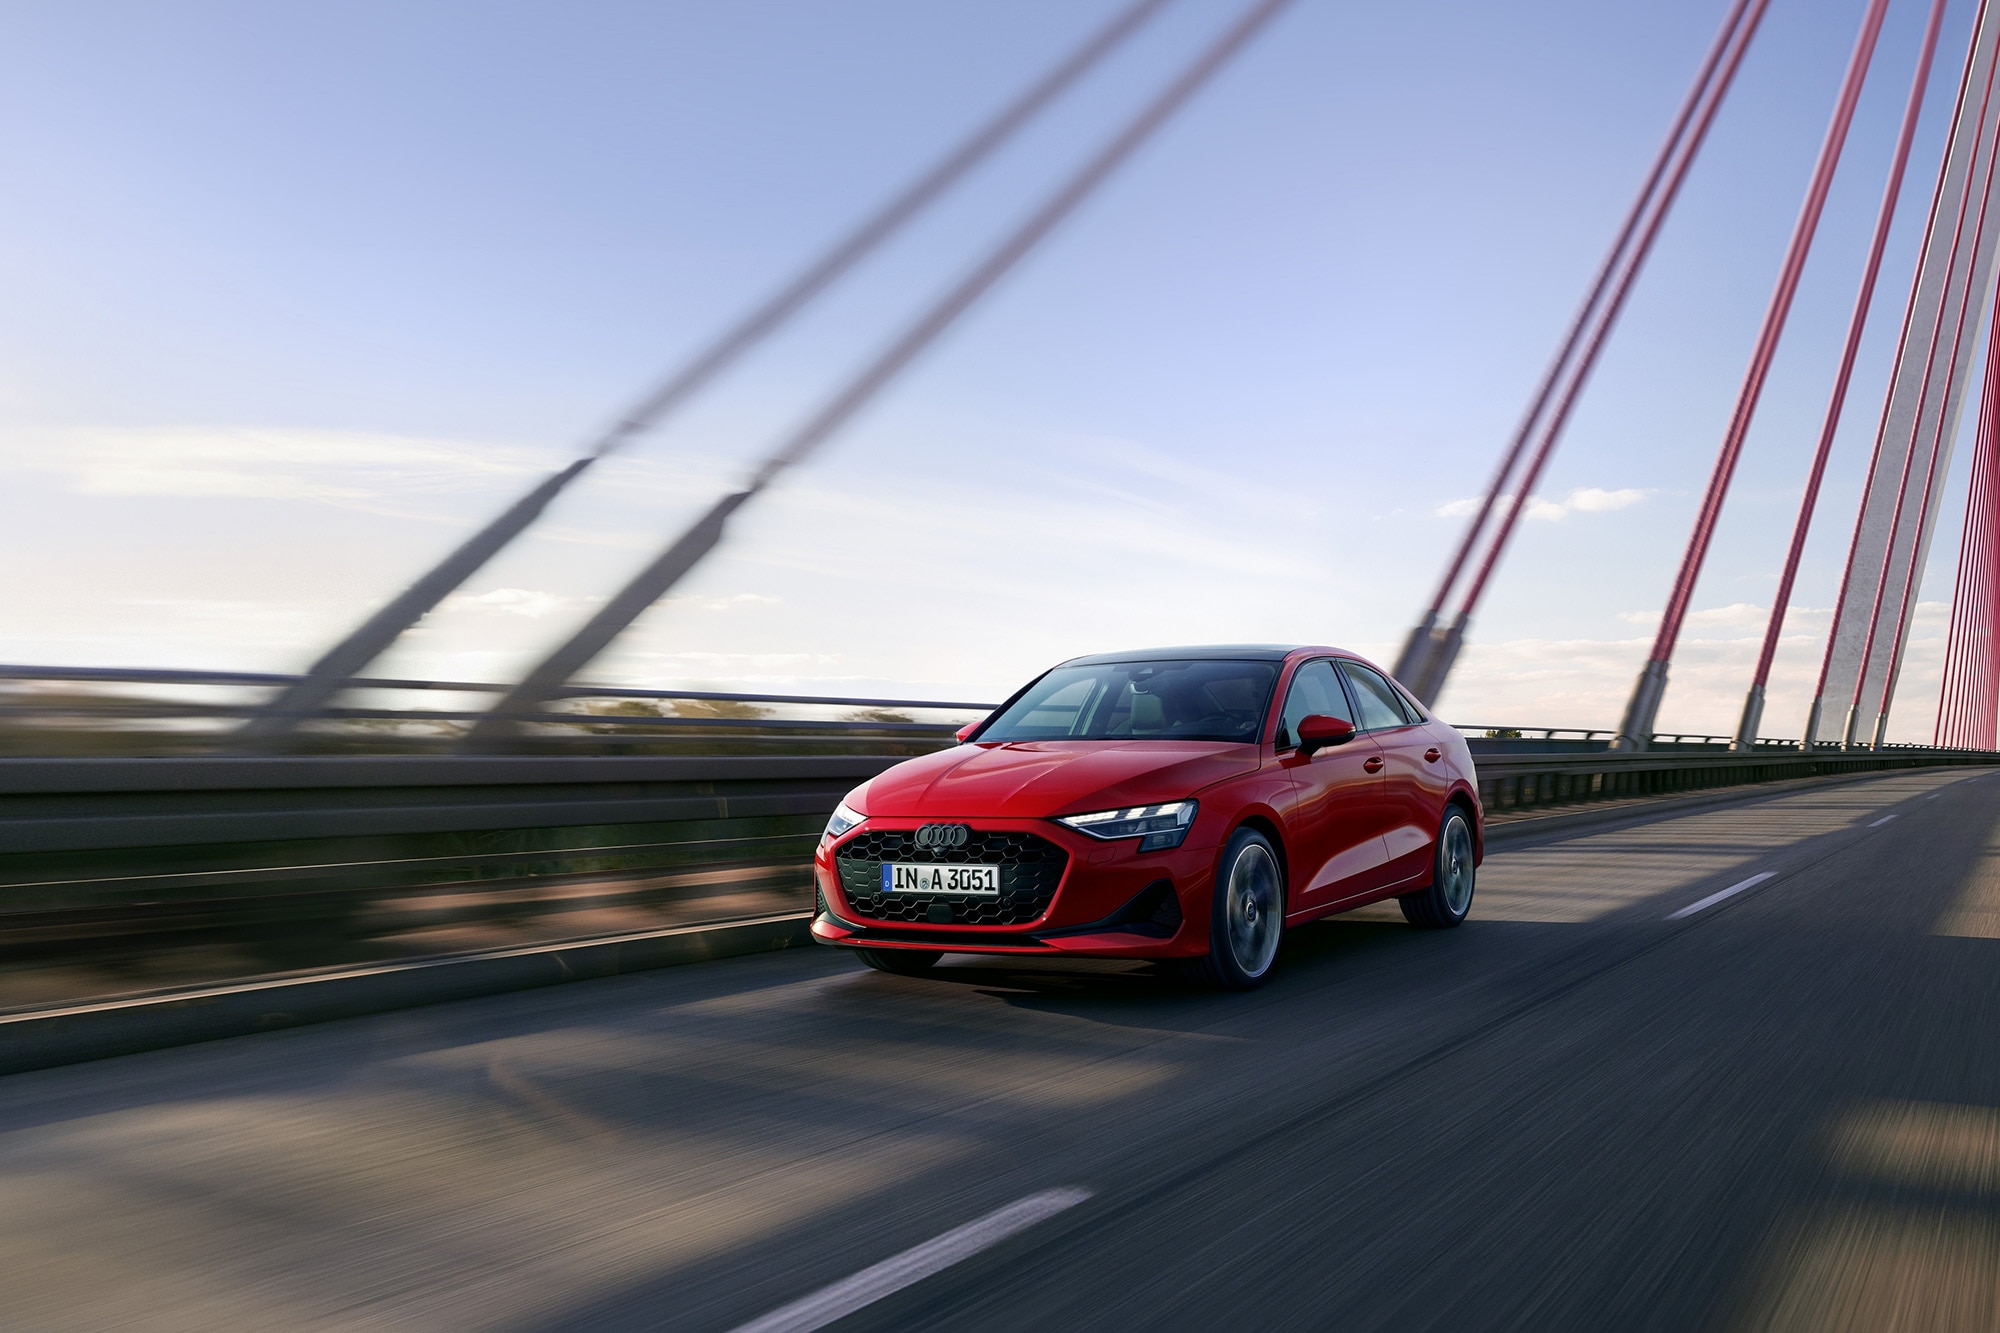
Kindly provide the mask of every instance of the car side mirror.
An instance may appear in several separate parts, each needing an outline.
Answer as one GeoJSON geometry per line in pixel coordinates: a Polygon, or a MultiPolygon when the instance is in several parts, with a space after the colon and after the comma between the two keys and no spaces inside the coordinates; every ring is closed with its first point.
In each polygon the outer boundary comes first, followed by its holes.
{"type": "Polygon", "coordinates": [[[969,723],[957,729],[955,736],[957,743],[965,743],[971,736],[983,723],[984,719],[969,723]]]}
{"type": "Polygon", "coordinates": [[[1297,727],[1297,742],[1300,753],[1307,758],[1320,749],[1345,744],[1356,736],[1356,728],[1351,721],[1330,715],[1314,714],[1302,718],[1297,727]]]}

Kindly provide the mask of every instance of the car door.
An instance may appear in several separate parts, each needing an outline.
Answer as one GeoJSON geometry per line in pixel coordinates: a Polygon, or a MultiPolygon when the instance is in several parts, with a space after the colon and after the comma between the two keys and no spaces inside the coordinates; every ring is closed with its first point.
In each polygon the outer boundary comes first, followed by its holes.
{"type": "Polygon", "coordinates": [[[1388,814],[1382,798],[1380,772],[1385,764],[1374,741],[1360,734],[1346,744],[1324,748],[1309,756],[1300,753],[1295,740],[1300,719],[1319,713],[1353,721],[1353,707],[1331,659],[1314,659],[1299,666],[1290,682],[1275,738],[1279,764],[1292,784],[1284,834],[1291,862],[1292,912],[1305,912],[1378,888],[1389,880],[1387,848],[1381,833],[1388,814]]]}
{"type": "Polygon", "coordinates": [[[1385,842],[1389,874],[1386,882],[1395,883],[1428,875],[1449,786],[1449,774],[1443,762],[1444,752],[1423,715],[1382,674],[1359,662],[1343,659],[1339,666],[1358,713],[1355,720],[1364,737],[1374,743],[1384,763],[1381,778],[1385,815],[1381,832],[1385,842]]]}

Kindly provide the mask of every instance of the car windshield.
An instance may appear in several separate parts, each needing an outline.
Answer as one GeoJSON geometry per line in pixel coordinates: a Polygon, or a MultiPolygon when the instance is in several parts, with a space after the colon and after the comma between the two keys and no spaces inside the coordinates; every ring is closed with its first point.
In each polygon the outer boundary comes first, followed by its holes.
{"type": "Polygon", "coordinates": [[[1256,742],[1280,664],[1261,661],[1198,660],[1115,662],[1057,668],[1049,672],[1000,713],[976,737],[981,742],[1150,739],[1256,742]]]}

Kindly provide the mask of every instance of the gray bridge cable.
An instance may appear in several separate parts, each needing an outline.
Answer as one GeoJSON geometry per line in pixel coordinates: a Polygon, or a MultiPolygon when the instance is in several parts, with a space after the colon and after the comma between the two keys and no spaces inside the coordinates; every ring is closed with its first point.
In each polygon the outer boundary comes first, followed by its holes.
{"type": "Polygon", "coordinates": [[[722,498],[568,640],[542,661],[468,733],[467,744],[481,749],[515,733],[519,721],[609,646],[636,618],[674,586],[721,540],[729,516],[786,470],[804,459],[844,424],[1037,245],[1206,84],[1246,44],[1292,0],[1260,0],[1244,12],[1121,131],[923,315],[912,324],[763,462],[745,487],[722,498]]]}
{"type": "Polygon", "coordinates": [[[1140,29],[1172,0],[1134,0],[1035,84],[776,293],[732,326],[596,437],[580,458],[553,474],[347,636],[240,728],[237,736],[252,740],[284,735],[325,706],[359,672],[536,521],[558,494],[594,463],[657,424],[749,350],[762,341],[1016,133],[1029,120],[1140,29]]]}

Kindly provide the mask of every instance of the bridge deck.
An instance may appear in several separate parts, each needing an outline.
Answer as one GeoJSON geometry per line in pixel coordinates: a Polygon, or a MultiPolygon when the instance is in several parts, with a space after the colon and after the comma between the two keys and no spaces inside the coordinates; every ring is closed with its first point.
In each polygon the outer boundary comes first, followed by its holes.
{"type": "Polygon", "coordinates": [[[1797,1329],[1880,1327],[1894,1302],[1950,1317],[1910,1326],[2000,1327],[2000,1038],[2000,781],[1963,770],[1909,772],[1496,849],[1468,927],[1436,935],[1363,913],[1297,931],[1275,984],[1249,997],[1185,993],[1123,966],[956,962],[927,982],[864,973],[830,951],[798,950],[19,1075],[0,1083],[0,1323],[37,1327],[730,1328],[1037,1191],[1082,1186],[1093,1198],[857,1313],[845,1327],[1685,1328],[1714,1323],[1797,1329]],[[1767,871],[1772,878],[1679,921],[1668,915],[1767,871]]]}

